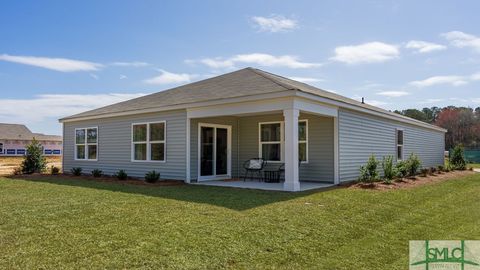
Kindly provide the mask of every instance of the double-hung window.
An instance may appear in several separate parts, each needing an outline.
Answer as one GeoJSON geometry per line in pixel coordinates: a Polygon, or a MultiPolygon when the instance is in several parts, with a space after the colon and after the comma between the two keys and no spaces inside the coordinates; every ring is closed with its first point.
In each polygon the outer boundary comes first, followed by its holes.
{"type": "Polygon", "coordinates": [[[79,128],[75,129],[75,160],[89,160],[93,161],[97,160],[98,154],[98,127],[91,127],[89,128],[79,128]]]}
{"type": "Polygon", "coordinates": [[[399,129],[397,129],[396,132],[396,144],[397,160],[403,160],[403,154],[404,138],[404,134],[403,130],[399,129]]]}
{"type": "MultiPolygon", "coordinates": [[[[264,123],[259,123],[259,156],[268,161],[272,162],[276,162],[283,161],[284,133],[284,122],[266,122],[264,123]]],[[[299,160],[302,162],[308,162],[308,120],[299,120],[298,129],[298,140],[299,160]]]]}
{"type": "Polygon", "coordinates": [[[166,122],[157,122],[153,123],[140,123],[132,125],[132,161],[155,161],[164,162],[166,159],[166,122]]]}

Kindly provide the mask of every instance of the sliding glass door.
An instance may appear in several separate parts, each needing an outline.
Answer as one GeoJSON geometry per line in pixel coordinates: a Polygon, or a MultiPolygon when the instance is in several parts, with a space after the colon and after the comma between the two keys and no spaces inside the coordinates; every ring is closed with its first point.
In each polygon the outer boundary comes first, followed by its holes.
{"type": "Polygon", "coordinates": [[[230,151],[231,147],[231,127],[229,126],[209,124],[199,124],[199,181],[206,180],[211,180],[221,178],[227,178],[231,177],[230,169],[231,159],[231,155],[230,151]]]}

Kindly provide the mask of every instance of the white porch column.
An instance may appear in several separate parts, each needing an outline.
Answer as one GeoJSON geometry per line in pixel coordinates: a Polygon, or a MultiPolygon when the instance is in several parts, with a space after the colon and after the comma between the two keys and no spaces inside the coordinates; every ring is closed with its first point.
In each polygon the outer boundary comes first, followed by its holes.
{"type": "Polygon", "coordinates": [[[285,157],[285,174],[284,191],[300,191],[299,172],[299,165],[298,142],[298,125],[299,109],[287,109],[283,110],[285,125],[285,149],[284,153],[285,157]]]}
{"type": "Polygon", "coordinates": [[[191,117],[190,119],[187,115],[186,124],[186,167],[186,175],[185,182],[190,184],[191,180],[191,154],[191,117]]]}

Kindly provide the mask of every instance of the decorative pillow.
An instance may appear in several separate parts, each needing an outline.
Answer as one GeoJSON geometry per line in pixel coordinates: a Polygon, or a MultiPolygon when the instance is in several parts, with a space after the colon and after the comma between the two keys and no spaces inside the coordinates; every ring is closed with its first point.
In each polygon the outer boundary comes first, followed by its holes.
{"type": "Polygon", "coordinates": [[[249,169],[261,169],[262,167],[262,160],[250,160],[249,167],[249,169]]]}

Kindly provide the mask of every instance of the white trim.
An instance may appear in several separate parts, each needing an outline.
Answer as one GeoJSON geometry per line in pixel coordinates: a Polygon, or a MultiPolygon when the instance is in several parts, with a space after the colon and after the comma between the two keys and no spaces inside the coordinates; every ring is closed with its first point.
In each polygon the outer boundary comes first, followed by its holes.
{"type": "Polygon", "coordinates": [[[131,162],[135,162],[166,163],[167,159],[167,124],[165,120],[160,121],[144,122],[131,123],[131,162]],[[164,126],[164,139],[162,142],[161,140],[155,141],[150,141],[150,124],[158,124],[163,122],[164,126]],[[133,141],[133,127],[137,125],[146,125],[147,130],[146,131],[146,141],[136,142],[133,141]],[[151,145],[157,143],[164,143],[164,155],[163,160],[151,160],[151,145]],[[146,144],[146,160],[134,160],[134,144],[146,144]]]}
{"type": "Polygon", "coordinates": [[[402,128],[396,128],[395,131],[395,150],[397,163],[399,161],[403,161],[405,157],[404,156],[405,135],[404,129],[402,128]],[[402,131],[402,144],[399,144],[398,141],[398,131],[402,131]],[[401,148],[401,159],[398,158],[398,153],[399,155],[398,149],[399,145],[401,148]]]}
{"type": "Polygon", "coordinates": [[[74,160],[77,161],[94,161],[92,162],[98,161],[99,149],[99,131],[98,126],[93,126],[89,127],[75,128],[74,133],[74,160]],[[96,143],[88,143],[88,137],[87,139],[88,133],[88,129],[96,129],[97,134],[96,132],[97,137],[96,139],[96,143]],[[77,144],[76,139],[77,130],[84,130],[85,132],[85,142],[82,144],[77,144]],[[88,156],[88,146],[90,146],[91,145],[95,145],[96,147],[96,158],[94,159],[89,159],[88,156]],[[83,144],[84,148],[84,159],[79,159],[77,156],[77,146],[78,146],[83,144]]]}
{"type": "Polygon", "coordinates": [[[265,144],[280,144],[280,160],[277,161],[273,160],[265,160],[269,163],[283,163],[284,161],[284,122],[282,121],[270,121],[268,122],[259,122],[258,125],[258,157],[261,158],[263,157],[262,149],[262,145],[265,144]],[[261,126],[263,125],[267,125],[270,124],[280,124],[280,141],[276,141],[262,142],[261,139],[261,126]]]}
{"type": "Polygon", "coordinates": [[[338,124],[339,119],[340,118],[336,117],[333,119],[334,123],[334,184],[339,184],[340,182],[339,175],[340,171],[339,162],[339,122],[338,124]]]}
{"type": "Polygon", "coordinates": [[[207,123],[203,123],[199,122],[198,125],[197,142],[198,140],[197,147],[197,181],[219,180],[224,179],[230,179],[232,175],[232,156],[231,158],[232,152],[231,148],[232,144],[232,126],[230,125],[213,124],[207,123]],[[214,128],[213,149],[213,175],[209,176],[201,176],[201,127],[210,127],[214,128]],[[216,175],[216,144],[217,128],[227,129],[227,174],[223,175],[216,175]]]}
{"type": "Polygon", "coordinates": [[[285,172],[284,191],[300,191],[299,173],[298,150],[298,125],[299,109],[288,109],[283,111],[284,118],[285,124],[285,154],[286,152],[285,161],[285,172]]]}
{"type": "Polygon", "coordinates": [[[191,120],[192,119],[188,118],[186,120],[186,177],[185,181],[186,183],[190,183],[191,181],[191,120]]]}

